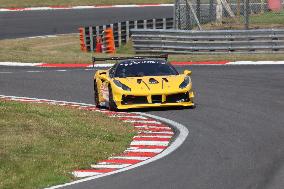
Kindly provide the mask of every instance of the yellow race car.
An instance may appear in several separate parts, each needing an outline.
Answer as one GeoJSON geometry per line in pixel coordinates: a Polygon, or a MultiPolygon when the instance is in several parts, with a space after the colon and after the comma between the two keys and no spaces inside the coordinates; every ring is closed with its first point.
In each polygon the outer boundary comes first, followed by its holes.
{"type": "Polygon", "coordinates": [[[167,61],[167,55],[163,55],[159,56],[155,56],[123,57],[101,58],[93,57],[93,64],[97,61],[115,60],[117,63],[113,65],[110,69],[104,70],[97,70],[94,76],[94,100],[97,107],[105,106],[114,111],[119,109],[142,108],[158,107],[183,106],[194,107],[194,92],[192,91],[191,72],[192,71],[186,70],[181,74],[169,63],[167,61]]]}

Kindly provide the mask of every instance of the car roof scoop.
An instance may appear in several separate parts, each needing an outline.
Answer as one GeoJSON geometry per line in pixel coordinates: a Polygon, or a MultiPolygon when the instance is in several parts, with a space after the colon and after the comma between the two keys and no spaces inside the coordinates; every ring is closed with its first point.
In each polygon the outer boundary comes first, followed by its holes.
{"type": "Polygon", "coordinates": [[[141,84],[142,80],[143,79],[137,79],[137,83],[140,84],[141,84]]]}
{"type": "Polygon", "coordinates": [[[149,79],[149,84],[155,84],[159,83],[156,79],[152,78],[149,79]]]}

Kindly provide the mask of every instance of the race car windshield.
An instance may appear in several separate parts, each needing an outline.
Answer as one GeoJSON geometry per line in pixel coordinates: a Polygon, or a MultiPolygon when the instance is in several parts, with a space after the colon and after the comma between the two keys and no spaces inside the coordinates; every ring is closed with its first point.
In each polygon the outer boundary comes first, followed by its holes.
{"type": "Polygon", "coordinates": [[[115,77],[122,77],[120,78],[129,77],[134,77],[153,76],[161,76],[174,75],[178,75],[178,73],[173,66],[172,66],[165,61],[161,60],[129,60],[120,63],[117,66],[115,74],[115,77]]]}

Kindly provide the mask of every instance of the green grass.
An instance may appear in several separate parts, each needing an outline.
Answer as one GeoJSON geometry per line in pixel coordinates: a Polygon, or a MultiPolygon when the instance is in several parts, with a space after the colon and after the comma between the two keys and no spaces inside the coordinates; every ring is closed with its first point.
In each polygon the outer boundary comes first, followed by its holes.
{"type": "Polygon", "coordinates": [[[137,4],[156,3],[173,3],[173,1],[171,0],[137,0],[133,1],[129,0],[55,0],[27,0],[0,0],[0,7],[4,8],[5,7],[30,7],[49,6],[67,6],[86,5],[102,5],[121,4],[137,4]]]}
{"type": "MultiPolygon", "coordinates": [[[[250,16],[249,23],[249,28],[252,29],[271,28],[284,28],[284,10],[280,12],[269,12],[257,14],[253,14],[250,16]]],[[[237,21],[230,18],[224,19],[221,25],[220,24],[212,23],[204,24],[202,28],[208,30],[213,29],[243,29],[244,27],[244,17],[240,17],[237,21]]]]}
{"type": "MultiPolygon", "coordinates": [[[[123,46],[117,50],[118,53],[114,55],[110,54],[101,54],[85,53],[80,50],[79,41],[79,35],[66,35],[53,38],[48,38],[40,39],[42,38],[32,39],[20,39],[0,40],[0,62],[6,61],[19,62],[32,62],[36,63],[40,62],[49,63],[91,63],[91,57],[94,56],[102,57],[109,56],[134,56],[134,51],[131,42],[123,46]]],[[[208,61],[227,60],[231,61],[252,60],[284,60],[284,54],[275,54],[271,53],[263,54],[233,54],[227,53],[225,54],[206,54],[200,55],[196,54],[184,55],[169,55],[170,61],[208,61]]]]}
{"type": "Polygon", "coordinates": [[[284,11],[280,11],[282,12],[268,12],[263,14],[253,15],[251,16],[250,20],[252,24],[269,24],[267,25],[274,24],[278,24],[283,26],[284,28],[284,11]]]}
{"type": "Polygon", "coordinates": [[[68,182],[74,179],[70,174],[73,170],[81,168],[90,168],[90,164],[106,158],[112,155],[124,151],[129,144],[134,134],[133,128],[129,125],[108,117],[102,114],[63,107],[38,104],[29,104],[14,102],[0,101],[0,189],[26,189],[41,188],[57,184],[68,182]]]}
{"type": "Polygon", "coordinates": [[[91,58],[91,54],[85,53],[80,52],[79,39],[79,35],[67,35],[59,37],[43,39],[38,38],[34,39],[22,39],[4,40],[0,40],[0,46],[1,44],[0,53],[0,61],[4,61],[6,60],[20,62],[47,62],[60,63],[67,62],[78,63],[89,62],[90,64],[91,58]]]}

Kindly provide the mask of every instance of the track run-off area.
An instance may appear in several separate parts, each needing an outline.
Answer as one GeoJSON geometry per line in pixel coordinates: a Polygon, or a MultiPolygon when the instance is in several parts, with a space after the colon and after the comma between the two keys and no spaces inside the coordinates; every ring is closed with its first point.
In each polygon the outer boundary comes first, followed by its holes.
{"type": "MultiPolygon", "coordinates": [[[[283,164],[284,144],[284,120],[283,116],[284,108],[284,65],[221,65],[219,66],[178,66],[177,70],[181,72],[185,69],[193,70],[192,79],[196,97],[197,107],[193,109],[174,108],[168,109],[145,109],[146,113],[169,119],[184,125],[189,131],[188,136],[182,145],[175,151],[159,160],[137,168],[105,177],[68,186],[64,188],[134,188],[182,188],[277,188],[281,189],[284,185],[284,169],[283,164]]],[[[1,66],[0,70],[10,74],[0,74],[0,95],[21,96],[59,100],[93,104],[92,77],[95,70],[89,69],[67,69],[63,71],[53,68],[9,67],[1,66]]]]}

